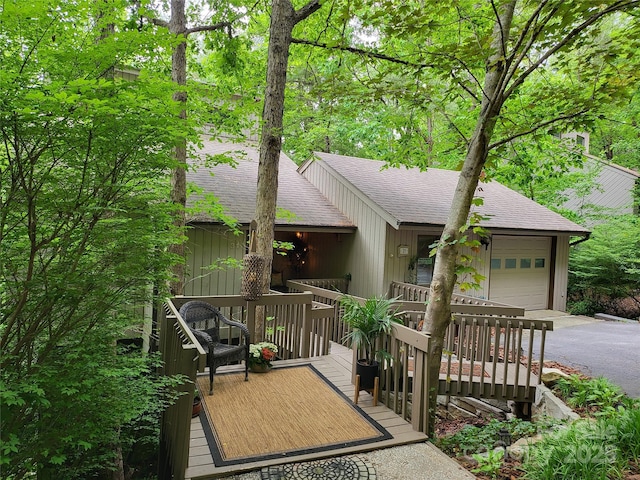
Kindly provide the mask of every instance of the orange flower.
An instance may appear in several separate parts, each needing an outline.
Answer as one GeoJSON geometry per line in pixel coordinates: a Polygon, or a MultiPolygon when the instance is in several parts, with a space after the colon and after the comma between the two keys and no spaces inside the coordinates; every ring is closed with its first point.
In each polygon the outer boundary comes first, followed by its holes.
{"type": "Polygon", "coordinates": [[[268,348],[266,347],[265,346],[262,350],[262,355],[265,360],[270,361],[274,359],[275,357],[275,353],[268,348]]]}

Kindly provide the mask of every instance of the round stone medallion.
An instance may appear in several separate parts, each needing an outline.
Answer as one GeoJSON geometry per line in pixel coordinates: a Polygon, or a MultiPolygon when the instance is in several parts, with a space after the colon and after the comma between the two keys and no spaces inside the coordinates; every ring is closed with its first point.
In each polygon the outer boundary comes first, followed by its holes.
{"type": "Polygon", "coordinates": [[[376,473],[374,467],[368,464],[360,458],[356,456],[350,456],[348,457],[338,457],[302,463],[295,463],[282,465],[266,468],[261,471],[261,480],[376,480],[376,473]]]}

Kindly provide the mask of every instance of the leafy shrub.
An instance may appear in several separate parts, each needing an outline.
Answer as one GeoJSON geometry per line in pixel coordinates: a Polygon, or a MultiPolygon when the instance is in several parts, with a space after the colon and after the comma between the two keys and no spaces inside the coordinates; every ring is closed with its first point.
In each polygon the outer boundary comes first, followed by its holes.
{"type": "Polygon", "coordinates": [[[473,454],[473,458],[478,462],[478,467],[472,470],[473,473],[484,473],[489,475],[493,478],[496,478],[501,468],[504,455],[500,450],[489,450],[485,455],[477,454],[473,454]]]}
{"type": "Polygon", "coordinates": [[[607,307],[614,299],[640,296],[640,258],[637,254],[640,249],[640,216],[626,215],[611,218],[608,222],[595,226],[589,240],[578,245],[571,251],[569,267],[569,298],[574,300],[572,313],[584,312],[584,314],[591,314],[594,307],[599,304],[607,312],[607,307]]]}
{"type": "Polygon", "coordinates": [[[525,478],[538,480],[575,479],[605,480],[612,478],[619,477],[625,462],[615,445],[616,437],[615,432],[603,418],[597,422],[587,421],[576,421],[569,427],[549,434],[529,449],[528,455],[522,467],[525,472],[525,478]]]}
{"type": "Polygon", "coordinates": [[[620,388],[604,377],[599,377],[591,379],[584,379],[577,375],[573,375],[566,379],[560,379],[556,385],[556,391],[564,398],[568,405],[574,408],[583,408],[597,416],[608,415],[612,415],[616,413],[616,409],[622,402],[624,394],[620,388]]]}
{"type": "Polygon", "coordinates": [[[636,461],[640,461],[640,404],[637,402],[628,409],[624,409],[616,419],[612,422],[612,426],[615,428],[617,437],[617,445],[620,450],[622,456],[636,461]]]}
{"type": "Polygon", "coordinates": [[[581,315],[592,316],[599,312],[603,310],[601,303],[592,298],[582,298],[581,300],[573,301],[574,302],[568,301],[568,309],[571,314],[576,315],[581,315]]]}
{"type": "Polygon", "coordinates": [[[538,430],[536,424],[518,419],[503,421],[492,419],[488,424],[480,427],[468,425],[456,433],[436,440],[437,446],[447,454],[456,456],[492,450],[499,442],[499,431],[504,428],[510,433],[513,442],[522,437],[534,435],[538,430]]]}

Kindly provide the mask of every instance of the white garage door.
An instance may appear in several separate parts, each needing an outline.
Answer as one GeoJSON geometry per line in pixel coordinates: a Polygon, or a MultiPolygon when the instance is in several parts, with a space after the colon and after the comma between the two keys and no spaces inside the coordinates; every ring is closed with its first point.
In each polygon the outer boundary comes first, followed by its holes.
{"type": "Polygon", "coordinates": [[[489,299],[495,301],[521,307],[531,310],[547,308],[549,295],[551,238],[544,237],[493,236],[491,242],[492,251],[491,258],[489,299]]]}

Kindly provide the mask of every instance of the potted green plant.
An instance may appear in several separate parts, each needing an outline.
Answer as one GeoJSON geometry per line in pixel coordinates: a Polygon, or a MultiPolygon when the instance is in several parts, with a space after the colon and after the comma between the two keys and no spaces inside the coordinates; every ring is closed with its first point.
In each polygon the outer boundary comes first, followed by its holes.
{"type": "Polygon", "coordinates": [[[192,418],[196,417],[199,415],[202,408],[202,403],[201,398],[198,391],[197,388],[194,392],[193,403],[192,414],[192,418]]]}
{"type": "Polygon", "coordinates": [[[342,319],[351,331],[343,337],[342,342],[348,346],[364,353],[364,357],[356,360],[356,375],[360,375],[360,389],[373,389],[375,377],[379,375],[379,361],[389,355],[384,349],[377,349],[376,344],[383,334],[391,333],[393,323],[401,323],[392,309],[393,304],[398,298],[388,299],[381,297],[372,297],[363,301],[349,295],[345,295],[340,298],[340,305],[344,309],[342,319]]]}
{"type": "Polygon", "coordinates": [[[250,344],[249,349],[249,368],[252,372],[259,373],[267,372],[272,368],[271,361],[275,360],[278,349],[276,345],[270,342],[261,342],[256,344],[250,344]]]}

